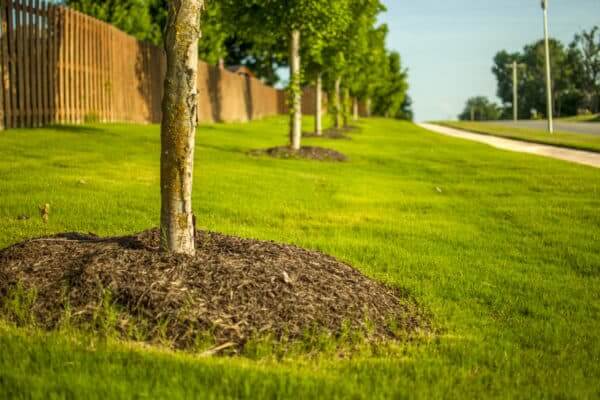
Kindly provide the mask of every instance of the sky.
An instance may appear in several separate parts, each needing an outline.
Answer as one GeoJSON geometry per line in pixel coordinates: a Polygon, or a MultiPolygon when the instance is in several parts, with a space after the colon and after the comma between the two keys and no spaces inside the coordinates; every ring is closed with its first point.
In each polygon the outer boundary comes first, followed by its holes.
{"type": "MultiPolygon", "coordinates": [[[[491,70],[494,55],[500,50],[519,51],[527,44],[543,38],[543,15],[539,0],[382,0],[388,11],[381,15],[380,21],[388,24],[390,30],[387,43],[388,49],[399,51],[404,65],[409,71],[410,96],[412,97],[416,121],[451,119],[456,119],[469,96],[483,95],[498,101],[496,94],[496,82],[491,70]]],[[[600,24],[600,0],[549,0],[549,34],[568,45],[576,33],[600,24]]]]}

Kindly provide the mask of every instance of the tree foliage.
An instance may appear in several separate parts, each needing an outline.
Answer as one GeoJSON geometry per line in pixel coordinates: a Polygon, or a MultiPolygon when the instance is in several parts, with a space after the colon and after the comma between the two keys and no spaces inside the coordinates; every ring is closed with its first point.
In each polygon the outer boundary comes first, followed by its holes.
{"type": "Polygon", "coordinates": [[[387,117],[396,117],[400,112],[405,101],[408,87],[407,78],[407,71],[402,67],[400,55],[396,52],[391,52],[387,57],[387,67],[383,72],[383,78],[375,89],[374,108],[373,110],[375,114],[387,117]]]}
{"type": "Polygon", "coordinates": [[[67,0],[66,4],[72,8],[103,21],[107,22],[128,33],[140,40],[158,44],[162,42],[162,34],[166,17],[167,8],[158,7],[164,0],[67,0]],[[162,25],[152,15],[151,10],[160,10],[162,17],[162,25]]]}
{"type": "Polygon", "coordinates": [[[578,83],[583,94],[583,105],[596,112],[600,112],[600,27],[595,26],[588,31],[584,31],[576,35],[570,46],[572,57],[577,57],[580,64],[579,74],[580,80],[578,83]]]}
{"type": "Polygon", "coordinates": [[[483,96],[476,96],[478,97],[473,97],[467,100],[464,110],[459,116],[459,120],[473,120],[478,121],[497,120],[501,117],[502,111],[498,105],[492,102],[487,98],[483,96]]]}
{"type": "MultiPolygon", "coordinates": [[[[584,31],[576,36],[572,43],[568,47],[554,39],[550,39],[550,56],[552,73],[553,109],[556,116],[574,115],[584,110],[598,112],[598,100],[600,96],[600,33],[599,28],[595,27],[588,31],[584,31]]],[[[513,90],[512,85],[512,71],[509,66],[514,60],[525,67],[519,70],[518,92],[519,96],[519,107],[518,114],[520,118],[527,118],[538,115],[543,115],[546,106],[545,99],[545,57],[544,42],[540,41],[525,46],[521,52],[510,53],[504,50],[497,53],[494,59],[492,70],[497,80],[497,94],[504,106],[503,117],[508,118],[512,113],[513,90]]]]}
{"type": "MultiPolygon", "coordinates": [[[[199,57],[210,64],[216,64],[223,60],[226,65],[245,65],[268,84],[275,84],[280,81],[278,70],[289,65],[288,48],[290,31],[295,29],[301,31],[301,47],[302,73],[300,79],[302,85],[312,84],[320,73],[323,77],[324,87],[331,92],[338,77],[342,83],[341,92],[364,101],[371,100],[374,113],[391,116],[404,115],[398,111],[410,104],[406,102],[407,82],[407,71],[398,65],[400,61],[386,49],[387,26],[378,24],[377,17],[384,9],[380,0],[210,0],[205,2],[205,10],[202,16],[202,37],[199,43],[199,57]]],[[[141,40],[162,45],[169,0],[67,0],[68,5],[78,10],[110,23],[141,40]]]]}

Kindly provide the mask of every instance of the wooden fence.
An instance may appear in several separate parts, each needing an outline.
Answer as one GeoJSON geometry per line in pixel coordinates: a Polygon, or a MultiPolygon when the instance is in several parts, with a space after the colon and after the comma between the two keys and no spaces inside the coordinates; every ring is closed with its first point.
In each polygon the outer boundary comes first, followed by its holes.
{"type": "MultiPolygon", "coordinates": [[[[65,7],[48,3],[42,0],[0,0],[0,74],[2,78],[2,87],[0,91],[0,128],[35,127],[53,123],[79,123],[88,121],[111,122],[117,121],[143,123],[159,122],[161,118],[161,103],[166,61],[163,49],[141,42],[110,25],[65,7]]],[[[243,121],[286,112],[285,94],[253,78],[240,75],[200,62],[198,79],[199,121],[243,121]]]]}

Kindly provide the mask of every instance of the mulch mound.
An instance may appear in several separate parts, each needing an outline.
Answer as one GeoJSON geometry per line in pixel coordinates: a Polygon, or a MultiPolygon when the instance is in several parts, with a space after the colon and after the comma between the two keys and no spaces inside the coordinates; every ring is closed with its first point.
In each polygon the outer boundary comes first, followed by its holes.
{"type": "Polygon", "coordinates": [[[353,268],[327,255],[289,245],[198,231],[196,240],[197,254],[193,257],[161,254],[158,250],[159,230],[149,230],[133,236],[106,238],[72,233],[25,241],[0,251],[0,300],[18,285],[37,293],[31,309],[38,323],[49,330],[58,326],[67,303],[74,323],[92,323],[109,291],[112,304],[119,312],[118,329],[125,337],[134,324],[143,323],[148,332],[143,340],[166,339],[177,348],[191,348],[197,338],[209,334],[216,344],[228,343],[234,348],[241,348],[249,339],[263,336],[278,339],[297,339],[315,329],[339,336],[348,327],[353,332],[362,332],[368,340],[402,337],[428,327],[427,320],[414,302],[401,292],[371,280],[353,268]]]}
{"type": "Polygon", "coordinates": [[[349,140],[353,139],[349,136],[343,133],[343,131],[333,129],[329,129],[324,131],[323,131],[321,135],[318,135],[313,132],[309,133],[304,133],[301,135],[305,138],[314,138],[337,139],[349,140]]]}
{"type": "Polygon", "coordinates": [[[255,156],[266,155],[276,158],[287,159],[306,159],[322,161],[342,162],[347,161],[347,157],[343,154],[334,150],[315,146],[303,146],[298,150],[294,150],[287,146],[280,146],[271,148],[251,151],[250,154],[255,156]]]}

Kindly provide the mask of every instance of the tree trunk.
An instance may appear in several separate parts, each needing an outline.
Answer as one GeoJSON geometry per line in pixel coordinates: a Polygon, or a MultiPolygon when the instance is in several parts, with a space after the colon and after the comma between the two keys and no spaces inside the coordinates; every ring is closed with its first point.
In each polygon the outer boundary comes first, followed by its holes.
{"type": "Polygon", "coordinates": [[[321,73],[319,73],[316,80],[315,95],[315,133],[318,137],[322,135],[322,77],[321,73]]]}
{"type": "Polygon", "coordinates": [[[193,164],[197,115],[197,90],[198,40],[200,33],[200,13],[203,6],[203,0],[173,0],[168,2],[168,16],[165,39],[165,48],[167,59],[167,69],[164,84],[164,95],[162,105],[161,144],[161,222],[160,249],[164,252],[195,255],[194,236],[194,225],[191,200],[192,194],[193,164]]]}
{"type": "Polygon", "coordinates": [[[349,115],[349,89],[345,87],[344,91],[342,104],[343,102],[343,114],[342,112],[343,120],[343,124],[346,129],[349,125],[348,119],[349,115]]]}
{"type": "Polygon", "coordinates": [[[371,99],[370,97],[366,99],[366,115],[367,117],[371,117],[371,99]]]}
{"type": "Polygon", "coordinates": [[[300,32],[297,30],[292,30],[290,38],[289,56],[290,70],[289,98],[290,110],[290,145],[292,149],[299,150],[301,145],[301,124],[302,120],[301,107],[300,68],[300,32]]]}
{"type": "Polygon", "coordinates": [[[334,105],[335,108],[334,113],[335,111],[334,122],[335,128],[339,129],[341,126],[341,114],[340,95],[340,91],[341,79],[342,78],[338,77],[335,82],[334,105]]]}
{"type": "Polygon", "coordinates": [[[353,121],[358,121],[359,117],[359,110],[358,99],[355,97],[354,96],[352,105],[353,109],[353,121]]]}

